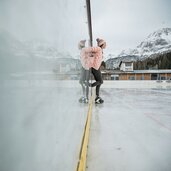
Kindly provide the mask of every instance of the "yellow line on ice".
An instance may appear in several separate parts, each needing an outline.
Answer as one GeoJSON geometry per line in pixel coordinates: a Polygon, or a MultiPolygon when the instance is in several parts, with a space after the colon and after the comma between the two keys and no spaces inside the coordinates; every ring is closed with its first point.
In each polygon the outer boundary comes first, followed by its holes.
{"type": "Polygon", "coordinates": [[[85,171],[86,167],[86,164],[87,150],[89,137],[90,125],[92,110],[92,96],[91,96],[88,108],[87,116],[85,125],[83,134],[81,146],[79,160],[78,162],[76,171],[85,171]]]}

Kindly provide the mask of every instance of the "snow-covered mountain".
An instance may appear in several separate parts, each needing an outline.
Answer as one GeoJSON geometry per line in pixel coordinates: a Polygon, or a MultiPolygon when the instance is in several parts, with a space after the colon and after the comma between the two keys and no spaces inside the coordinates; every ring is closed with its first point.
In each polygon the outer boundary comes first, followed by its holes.
{"type": "Polygon", "coordinates": [[[106,65],[108,69],[111,69],[118,68],[119,64],[121,60],[124,61],[124,60],[129,61],[145,60],[147,58],[153,58],[157,55],[166,53],[171,52],[171,28],[162,28],[164,29],[160,29],[152,33],[143,41],[134,49],[129,49],[121,51],[122,52],[118,55],[108,55],[108,59],[109,58],[106,62],[106,65]]]}
{"type": "Polygon", "coordinates": [[[6,72],[16,72],[37,71],[51,71],[56,70],[59,65],[68,66],[71,70],[75,68],[79,65],[78,63],[78,59],[74,59],[68,52],[62,52],[58,51],[57,47],[54,46],[47,42],[38,40],[23,42],[20,41],[8,32],[4,30],[0,30],[0,69],[1,73],[6,72]]]}
{"type": "Polygon", "coordinates": [[[58,47],[56,47],[50,43],[45,41],[36,40],[32,40],[32,41],[23,42],[23,43],[25,46],[26,50],[33,53],[34,55],[35,56],[39,58],[47,58],[45,59],[60,58],[64,57],[67,58],[72,58],[72,57],[69,53],[65,52],[59,52],[57,48],[58,47]]]}
{"type": "Polygon", "coordinates": [[[150,55],[155,54],[161,53],[169,51],[171,51],[171,28],[162,28],[164,29],[160,29],[152,33],[143,41],[134,49],[123,50],[118,56],[121,57],[121,56],[134,55],[139,56],[141,58],[149,57],[150,55]]]}
{"type": "Polygon", "coordinates": [[[139,58],[139,56],[131,55],[126,55],[128,56],[115,57],[107,60],[106,63],[106,68],[109,69],[119,69],[119,65],[121,61],[137,61],[139,58]]]}

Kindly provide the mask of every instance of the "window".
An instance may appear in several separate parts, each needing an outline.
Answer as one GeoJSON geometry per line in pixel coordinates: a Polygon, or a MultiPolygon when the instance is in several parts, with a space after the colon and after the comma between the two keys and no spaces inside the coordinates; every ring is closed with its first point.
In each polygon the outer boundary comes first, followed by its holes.
{"type": "Polygon", "coordinates": [[[140,80],[144,80],[144,76],[142,75],[140,78],[140,80]]]}
{"type": "Polygon", "coordinates": [[[119,75],[111,75],[111,80],[119,80],[119,75]]]}
{"type": "Polygon", "coordinates": [[[156,74],[151,74],[151,80],[157,80],[158,75],[156,74]]]}
{"type": "Polygon", "coordinates": [[[127,67],[131,67],[132,65],[132,63],[125,63],[126,68],[127,67]]]}
{"type": "Polygon", "coordinates": [[[165,76],[161,76],[161,80],[166,80],[165,76]]]}
{"type": "Polygon", "coordinates": [[[128,79],[131,80],[135,80],[135,76],[129,76],[128,79]]]}

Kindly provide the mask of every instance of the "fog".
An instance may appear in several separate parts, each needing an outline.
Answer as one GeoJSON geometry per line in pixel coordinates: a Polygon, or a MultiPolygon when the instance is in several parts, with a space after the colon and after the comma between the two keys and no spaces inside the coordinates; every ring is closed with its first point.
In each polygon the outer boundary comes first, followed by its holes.
{"type": "Polygon", "coordinates": [[[80,70],[78,43],[80,39],[86,38],[87,30],[85,10],[83,1],[79,1],[73,6],[73,1],[63,0],[52,0],[48,1],[34,0],[28,1],[18,0],[4,1],[0,0],[0,7],[0,95],[0,135],[1,139],[0,146],[0,171],[18,171],[59,170],[63,171],[74,170],[78,159],[80,142],[87,110],[87,105],[83,105],[79,104],[78,99],[82,96],[81,87],[79,84],[79,68],[80,70]],[[73,55],[76,59],[73,59],[71,55],[72,48],[76,49],[73,55]],[[63,80],[78,79],[74,82],[63,80]],[[67,161],[65,154],[68,156],[67,161]],[[72,134],[76,131],[76,134],[72,134]]]}
{"type": "Polygon", "coordinates": [[[0,61],[1,59],[0,68],[1,73],[31,72],[40,71],[53,72],[55,69],[55,72],[61,72],[59,68],[61,63],[58,59],[59,58],[63,59],[62,63],[65,65],[64,70],[68,71],[72,68],[77,68],[80,66],[76,66],[79,61],[70,61],[66,62],[65,58],[74,58],[79,60],[79,56],[78,43],[81,39],[88,39],[87,32],[86,15],[86,11],[84,7],[85,3],[83,1],[79,1],[73,5],[73,1],[63,0],[59,0],[57,1],[53,0],[47,1],[35,0],[27,1],[16,0],[12,1],[0,1],[0,18],[1,22],[0,29],[0,61]]]}
{"type": "Polygon", "coordinates": [[[1,19],[1,28],[10,32],[14,36],[18,39],[22,41],[36,40],[40,40],[47,41],[57,47],[58,50],[63,51],[71,51],[71,47],[77,49],[77,46],[75,46],[82,37],[86,37],[87,30],[86,21],[86,14],[84,9],[84,5],[85,5],[84,1],[77,1],[74,5],[72,0],[52,0],[48,1],[36,0],[25,1],[19,0],[15,0],[11,1],[9,0],[7,1],[2,1],[0,9],[1,19]]]}
{"type": "MultiPolygon", "coordinates": [[[[78,42],[82,39],[88,40],[88,33],[85,4],[85,0],[0,0],[0,135],[1,139],[0,144],[0,171],[66,171],[75,170],[76,164],[78,160],[80,144],[86,116],[88,105],[79,103],[78,100],[82,95],[81,87],[79,84],[80,63],[79,58],[78,42]]],[[[104,53],[114,53],[126,48],[135,46],[146,36],[156,28],[167,27],[171,26],[170,19],[170,2],[161,0],[151,0],[148,7],[149,0],[139,1],[125,0],[119,1],[108,0],[92,1],[93,36],[94,40],[98,37],[104,38],[107,43],[107,48],[104,53]]],[[[111,116],[113,109],[118,109],[116,117],[125,116],[128,109],[127,103],[122,103],[128,100],[131,107],[128,120],[128,129],[129,125],[134,101],[144,101],[145,97],[141,96],[138,100],[134,97],[139,97],[133,89],[133,95],[129,92],[129,99],[125,94],[123,102],[120,94],[116,89],[116,95],[110,96],[111,89],[103,90],[106,102],[111,109],[105,108],[103,116],[107,113],[111,116]],[[120,115],[120,108],[125,111],[120,115]]],[[[156,104],[150,102],[151,106],[151,112],[156,104]]],[[[170,138],[166,139],[163,135],[163,140],[170,142],[170,138]]],[[[113,117],[112,124],[118,119],[113,117]]],[[[134,114],[136,115],[138,110],[135,107],[134,114]]],[[[154,98],[159,99],[160,94],[154,98]]],[[[167,101],[171,100],[166,95],[167,101]]],[[[159,163],[156,159],[153,163],[159,163]]],[[[121,93],[128,92],[127,89],[121,93]]],[[[156,132],[161,129],[157,127],[156,132]]],[[[112,86],[114,82],[109,82],[112,86]]],[[[95,108],[100,111],[100,107],[95,108]]],[[[145,128],[143,132],[148,132],[145,128]]],[[[165,153],[160,152],[161,156],[165,153]]],[[[165,105],[170,103],[166,101],[165,105]]],[[[140,150],[144,151],[145,147],[140,150]]],[[[155,152],[151,157],[155,156],[155,152]]]]}
{"type": "MultiPolygon", "coordinates": [[[[86,11],[84,7],[86,1],[82,0],[51,0],[47,1],[43,0],[32,0],[28,1],[24,0],[0,0],[0,19],[1,23],[0,28],[9,32],[19,40],[23,41],[38,40],[48,41],[60,51],[68,52],[74,55],[78,54],[77,44],[80,39],[88,39],[87,32],[86,15],[86,11]]],[[[134,48],[151,33],[164,27],[171,27],[170,0],[143,0],[145,1],[137,0],[101,0],[99,1],[91,1],[92,7],[93,34],[94,38],[100,37],[105,39],[107,43],[107,48],[106,53],[118,53],[127,48],[134,48]]]]}

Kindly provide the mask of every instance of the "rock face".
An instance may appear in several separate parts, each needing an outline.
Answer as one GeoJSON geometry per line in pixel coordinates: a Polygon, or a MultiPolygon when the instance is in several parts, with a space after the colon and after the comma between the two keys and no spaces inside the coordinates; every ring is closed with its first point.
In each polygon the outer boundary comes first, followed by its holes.
{"type": "Polygon", "coordinates": [[[138,54],[137,55],[141,57],[147,56],[149,57],[150,55],[162,53],[171,50],[171,28],[163,28],[151,34],[142,42],[137,47],[138,54]]]}
{"type": "Polygon", "coordinates": [[[118,68],[118,64],[119,64],[121,60],[132,61],[139,63],[139,64],[144,62],[144,68],[148,68],[157,66],[160,70],[160,68],[165,69],[169,69],[170,65],[169,60],[171,49],[171,28],[163,28],[152,33],[134,49],[124,50],[117,56],[114,56],[110,55],[110,60],[109,58],[106,62],[106,65],[108,69],[114,69],[118,68]],[[158,60],[161,62],[159,63],[161,64],[156,64],[158,60]],[[149,62],[146,61],[150,61],[150,66],[148,66],[148,64],[149,62]],[[165,62],[167,61],[168,63],[165,62]]]}

